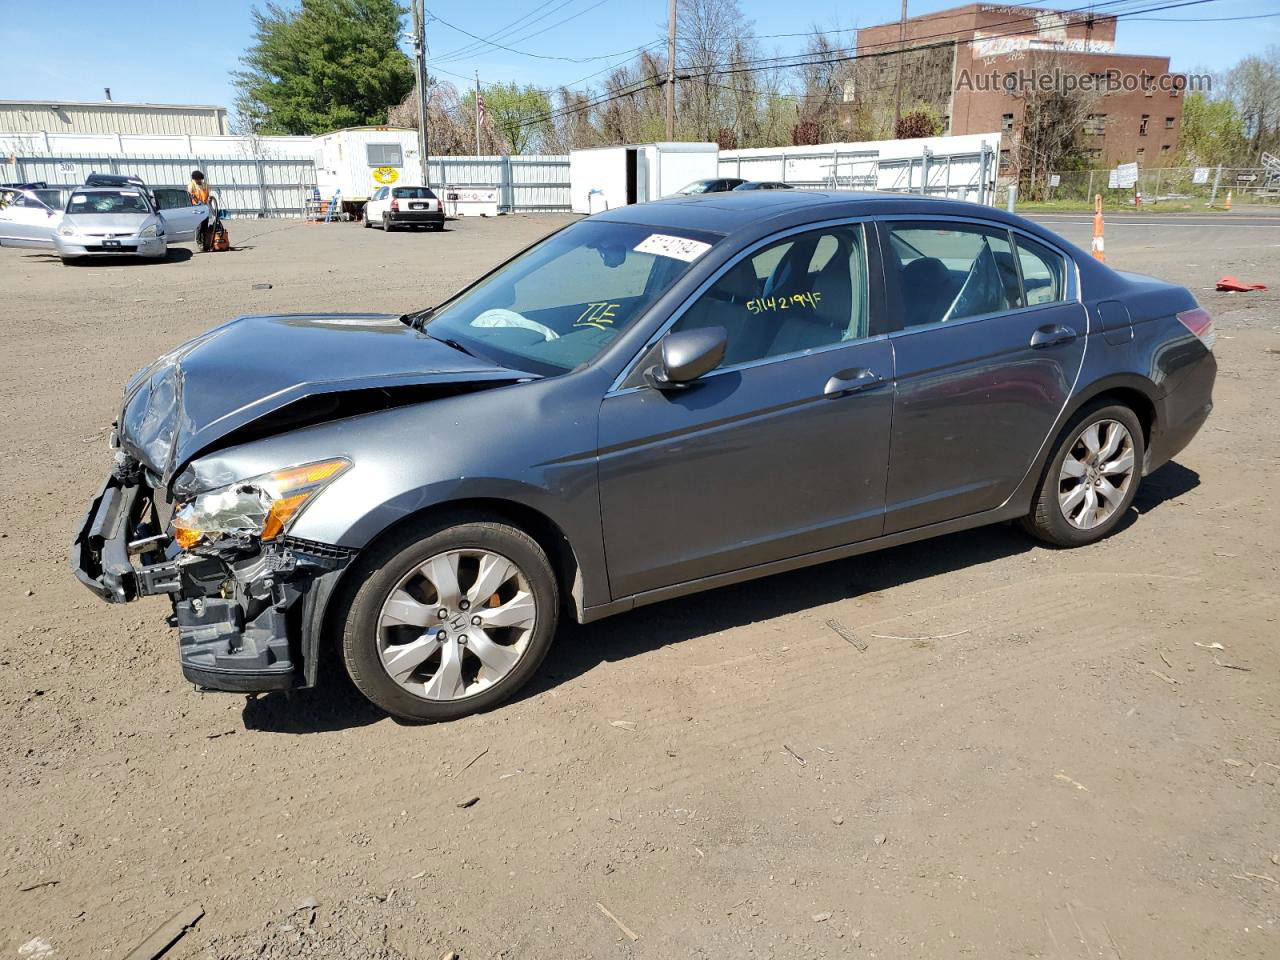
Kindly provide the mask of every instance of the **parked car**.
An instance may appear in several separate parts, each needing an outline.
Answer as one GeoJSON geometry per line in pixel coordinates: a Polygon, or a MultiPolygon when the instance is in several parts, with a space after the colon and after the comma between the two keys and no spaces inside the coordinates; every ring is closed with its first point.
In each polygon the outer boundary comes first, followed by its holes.
{"type": "Polygon", "coordinates": [[[548,650],[562,615],[583,623],[663,599],[1007,519],[1056,547],[1086,546],[1111,533],[1130,510],[1142,478],[1180,452],[1210,415],[1215,371],[1213,321],[1184,286],[1112,270],[1043,227],[993,208],[925,197],[797,192],[631,205],[581,220],[540,241],[439,305],[400,317],[367,314],[247,316],[218,327],[150,363],[127,384],[115,435],[116,461],[74,539],[73,565],[82,582],[107,601],[169,595],[183,674],[200,687],[244,691],[313,686],[321,671],[344,667],[370,700],[396,715],[441,721],[496,705],[527,682],[548,650]]]}
{"type": "Polygon", "coordinates": [[[0,187],[0,246],[44,248],[52,250],[54,233],[63,217],[58,191],[31,187],[0,187]]]}
{"type": "Polygon", "coordinates": [[[789,190],[794,189],[793,185],[779,181],[749,181],[738,184],[733,190],[737,191],[770,190],[789,190]]]}
{"type": "Polygon", "coordinates": [[[386,231],[403,227],[428,227],[438,231],[443,229],[445,217],[440,201],[429,187],[418,185],[400,185],[380,188],[366,203],[364,224],[366,228],[377,226],[386,231]]]}
{"type": "Polygon", "coordinates": [[[714,193],[731,191],[746,181],[739,178],[711,178],[696,180],[679,189],[674,196],[688,196],[709,193],[714,193]]]}
{"type": "Polygon", "coordinates": [[[154,259],[165,258],[169,243],[193,242],[208,220],[208,205],[189,205],[159,212],[147,187],[131,185],[127,187],[81,187],[73,189],[64,211],[55,217],[31,210],[29,198],[24,197],[23,214],[13,214],[6,229],[4,215],[0,212],[0,240],[4,245],[53,250],[66,264],[85,257],[106,257],[133,256],[154,259]]]}

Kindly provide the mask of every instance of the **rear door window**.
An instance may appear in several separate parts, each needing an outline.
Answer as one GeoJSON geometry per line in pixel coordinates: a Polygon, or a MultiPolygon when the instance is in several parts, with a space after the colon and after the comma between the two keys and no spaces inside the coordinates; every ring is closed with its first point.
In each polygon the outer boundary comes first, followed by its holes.
{"type": "Polygon", "coordinates": [[[1018,269],[1008,231],[1001,228],[947,221],[889,221],[884,224],[888,239],[885,269],[891,281],[896,278],[901,326],[908,328],[1003,312],[1025,306],[1018,269]]]}
{"type": "Polygon", "coordinates": [[[418,186],[416,187],[397,187],[392,189],[392,195],[397,198],[406,199],[436,199],[436,195],[427,187],[418,186]]]}
{"type": "Polygon", "coordinates": [[[1062,257],[1045,246],[1024,236],[1016,235],[1015,240],[1027,303],[1032,306],[1062,301],[1065,297],[1065,265],[1062,257]]]}

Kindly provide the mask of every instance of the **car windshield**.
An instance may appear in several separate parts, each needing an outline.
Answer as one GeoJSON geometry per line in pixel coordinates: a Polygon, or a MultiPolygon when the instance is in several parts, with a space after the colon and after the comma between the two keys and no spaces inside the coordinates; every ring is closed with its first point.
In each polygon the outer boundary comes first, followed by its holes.
{"type": "Polygon", "coordinates": [[[713,245],[718,236],[629,224],[582,221],[551,235],[432,313],[425,332],[438,339],[452,341],[469,352],[511,367],[549,375],[566,372],[594,359],[645,312],[649,305],[713,245]]]}
{"type": "Polygon", "coordinates": [[[75,215],[107,214],[150,213],[150,207],[139,191],[127,190],[111,191],[103,190],[90,192],[73,194],[67,208],[67,213],[75,215]]]}
{"type": "Polygon", "coordinates": [[[707,192],[710,187],[718,181],[711,179],[705,179],[691,182],[677,191],[678,195],[688,195],[701,194],[707,192]]]}
{"type": "Polygon", "coordinates": [[[435,194],[427,187],[418,186],[416,187],[398,187],[393,189],[392,196],[396,198],[423,199],[436,199],[435,194]]]}

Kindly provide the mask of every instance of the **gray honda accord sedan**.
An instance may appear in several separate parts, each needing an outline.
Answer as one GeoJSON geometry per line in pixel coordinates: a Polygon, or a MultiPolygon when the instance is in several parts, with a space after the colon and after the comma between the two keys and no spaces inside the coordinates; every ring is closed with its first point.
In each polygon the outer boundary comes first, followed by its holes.
{"type": "Polygon", "coordinates": [[[378,706],[398,716],[444,721],[508,699],[538,669],[564,616],[583,623],[651,602],[997,521],[1016,520],[1031,534],[1060,548],[1088,545],[1111,533],[1131,506],[1142,478],[1182,450],[1209,416],[1215,372],[1213,322],[1183,286],[1112,270],[1038,225],[988,207],[905,195],[783,192],[720,193],[624,207],[576,222],[533,245],[440,305],[399,317],[368,314],[249,315],[217,327],[148,365],[128,383],[115,432],[115,463],[75,537],[71,558],[79,580],[108,602],[167,594],[184,676],[202,688],[254,691],[314,686],[321,670],[341,669],[378,706]]]}

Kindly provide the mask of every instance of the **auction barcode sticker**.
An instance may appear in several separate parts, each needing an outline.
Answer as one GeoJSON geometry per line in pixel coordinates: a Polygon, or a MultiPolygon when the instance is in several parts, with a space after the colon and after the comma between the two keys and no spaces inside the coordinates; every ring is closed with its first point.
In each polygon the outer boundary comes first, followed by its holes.
{"type": "Polygon", "coordinates": [[[673,258],[688,262],[693,262],[711,248],[711,244],[677,236],[658,234],[651,234],[634,248],[635,251],[673,258]]]}

